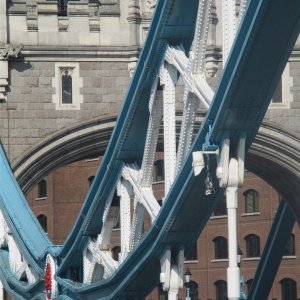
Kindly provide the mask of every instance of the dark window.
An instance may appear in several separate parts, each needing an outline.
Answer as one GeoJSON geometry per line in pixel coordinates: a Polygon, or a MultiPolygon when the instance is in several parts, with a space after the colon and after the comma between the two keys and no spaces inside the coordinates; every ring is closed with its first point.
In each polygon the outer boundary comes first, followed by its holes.
{"type": "Polygon", "coordinates": [[[118,261],[119,259],[119,254],[121,251],[121,247],[119,246],[115,246],[112,250],[112,256],[114,260],[118,261]]]}
{"type": "Polygon", "coordinates": [[[185,260],[189,261],[196,260],[197,260],[197,241],[193,244],[192,248],[191,248],[186,251],[185,252],[185,260]]]}
{"type": "Polygon", "coordinates": [[[91,186],[93,181],[95,177],[96,176],[91,176],[88,178],[89,184],[89,186],[91,186]]]}
{"type": "Polygon", "coordinates": [[[159,285],[158,290],[158,300],[168,300],[168,292],[164,291],[163,290],[161,285],[159,285]]]}
{"type": "Polygon", "coordinates": [[[164,179],[164,161],[162,160],[157,160],[155,163],[155,181],[163,181],[164,179]]]}
{"type": "Polygon", "coordinates": [[[246,243],[246,247],[247,257],[260,257],[260,239],[257,235],[253,234],[251,234],[245,237],[246,243]]]}
{"type": "Polygon", "coordinates": [[[188,282],[190,283],[185,283],[186,288],[189,288],[189,292],[190,300],[198,300],[198,284],[196,282],[192,281],[188,282]]]}
{"type": "Polygon", "coordinates": [[[223,196],[219,203],[218,202],[218,206],[215,209],[213,215],[216,216],[222,216],[227,215],[227,213],[226,198],[227,197],[223,196]]]}
{"type": "Polygon", "coordinates": [[[284,279],[280,281],[281,287],[282,300],[296,300],[297,298],[297,285],[295,280],[288,278],[284,278],[284,279]]]}
{"type": "Polygon", "coordinates": [[[72,104],[72,76],[71,76],[69,71],[65,70],[67,71],[63,71],[62,78],[62,104],[72,104]]]}
{"type": "Polygon", "coordinates": [[[46,233],[47,231],[47,216],[43,215],[39,215],[37,218],[41,226],[46,233]]]}
{"type": "Polygon", "coordinates": [[[251,285],[253,281],[253,279],[249,279],[246,283],[247,288],[247,292],[249,295],[249,290],[250,292],[251,285]]]}
{"type": "Polygon", "coordinates": [[[282,101],[282,81],[281,78],[275,90],[272,98],[272,102],[275,103],[281,103],[282,101]]]}
{"type": "Polygon", "coordinates": [[[228,299],[227,294],[227,285],[226,281],[220,280],[214,283],[216,290],[216,300],[226,300],[228,299]]]}
{"type": "Polygon", "coordinates": [[[285,247],[283,255],[286,256],[294,256],[295,254],[295,238],[293,234],[290,234],[289,238],[285,247]]]}
{"type": "Polygon", "coordinates": [[[58,0],[58,15],[61,16],[67,16],[67,6],[68,0],[58,0]]]}
{"type": "Polygon", "coordinates": [[[215,249],[215,259],[227,259],[228,257],[228,250],[227,239],[223,237],[217,237],[212,241],[214,241],[215,249]]]}
{"type": "Polygon", "coordinates": [[[47,183],[45,179],[42,179],[38,184],[38,198],[42,198],[47,197],[47,183]]]}
{"type": "Polygon", "coordinates": [[[245,213],[254,213],[259,211],[259,193],[256,191],[252,189],[251,190],[247,190],[244,194],[245,198],[245,213]]]}

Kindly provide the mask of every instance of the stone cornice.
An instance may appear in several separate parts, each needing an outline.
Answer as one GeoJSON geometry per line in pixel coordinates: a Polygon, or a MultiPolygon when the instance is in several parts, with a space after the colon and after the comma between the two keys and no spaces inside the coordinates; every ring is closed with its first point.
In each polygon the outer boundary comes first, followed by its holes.
{"type": "Polygon", "coordinates": [[[31,61],[109,61],[127,61],[134,57],[139,56],[141,48],[137,46],[133,46],[111,47],[100,47],[92,46],[82,47],[70,46],[68,47],[44,46],[24,46],[21,59],[26,61],[30,60],[31,61]]]}

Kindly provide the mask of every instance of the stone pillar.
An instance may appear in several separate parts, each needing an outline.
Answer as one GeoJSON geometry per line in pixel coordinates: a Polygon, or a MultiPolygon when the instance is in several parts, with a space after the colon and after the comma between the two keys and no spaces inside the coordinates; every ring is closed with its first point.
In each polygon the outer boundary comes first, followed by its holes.
{"type": "MultiPolygon", "coordinates": [[[[7,10],[6,4],[6,0],[0,0],[0,54],[4,52],[7,42],[7,16],[6,12],[7,10]]],[[[0,57],[0,102],[6,100],[6,94],[5,96],[6,90],[7,85],[8,87],[8,62],[0,57]]]]}
{"type": "Polygon", "coordinates": [[[139,45],[140,41],[139,40],[139,25],[141,21],[140,12],[139,0],[129,0],[128,6],[129,8],[129,14],[127,19],[130,25],[130,40],[131,38],[130,44],[133,45],[139,45]]]}

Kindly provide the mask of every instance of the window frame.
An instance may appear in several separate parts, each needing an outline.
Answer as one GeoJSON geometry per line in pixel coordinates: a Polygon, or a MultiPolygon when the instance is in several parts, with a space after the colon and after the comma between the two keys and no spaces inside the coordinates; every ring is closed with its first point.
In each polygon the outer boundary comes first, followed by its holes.
{"type": "Polygon", "coordinates": [[[249,234],[244,238],[246,242],[246,254],[247,258],[254,258],[261,257],[260,241],[260,237],[258,235],[254,234],[249,234]]]}
{"type": "Polygon", "coordinates": [[[40,199],[46,199],[48,196],[47,182],[46,179],[42,179],[38,182],[37,187],[37,198],[40,199]]]}
{"type": "Polygon", "coordinates": [[[215,256],[215,260],[219,260],[228,259],[228,241],[225,237],[221,236],[219,236],[213,239],[214,244],[215,256]]]}
{"type": "Polygon", "coordinates": [[[297,281],[296,281],[291,278],[284,278],[279,282],[281,286],[281,296],[282,300],[297,299],[297,281]],[[286,284],[287,282],[288,286],[286,284]],[[288,288],[288,292],[287,290],[288,288]]]}
{"type": "Polygon", "coordinates": [[[257,190],[253,189],[249,189],[243,193],[244,197],[245,205],[245,214],[252,214],[259,213],[259,193],[257,190]],[[252,207],[252,209],[249,209],[249,207],[252,207]]]}

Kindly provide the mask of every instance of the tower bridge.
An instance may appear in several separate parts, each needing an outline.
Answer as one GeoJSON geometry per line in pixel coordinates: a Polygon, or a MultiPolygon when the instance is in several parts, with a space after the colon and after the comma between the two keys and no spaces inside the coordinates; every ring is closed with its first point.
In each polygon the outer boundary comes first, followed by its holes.
{"type": "Polygon", "coordinates": [[[54,2],[18,2],[1,0],[0,58],[1,138],[2,144],[0,169],[2,180],[0,186],[0,278],[5,290],[17,299],[142,299],[160,282],[170,299],[176,299],[183,284],[183,253],[195,242],[225,190],[227,198],[229,247],[228,299],[240,299],[239,270],[237,263],[236,211],[236,190],[243,183],[244,165],[275,187],[286,200],[279,208],[248,299],[255,299],[267,295],[277,270],[287,238],[295,220],[300,221],[299,180],[299,64],[298,45],[300,6],[299,1],[268,0],[234,1],[190,1],[188,6],[184,0],[148,1],[69,1],[66,7],[54,2]],[[105,154],[75,225],[63,246],[53,246],[35,219],[11,170],[10,165],[24,192],[28,192],[33,185],[56,168],[105,150],[105,154]],[[153,195],[151,174],[158,142],[165,148],[165,197],[161,209],[153,195]],[[109,247],[111,231],[121,214],[121,251],[118,263],[112,259],[109,247]],[[153,224],[145,236],[141,238],[142,224],[146,213],[153,224]],[[120,208],[111,205],[116,193],[120,198],[120,208]],[[184,111],[176,127],[176,109],[184,111]],[[75,269],[80,275],[76,280],[72,277],[75,269]],[[202,116],[200,126],[196,116],[202,116]],[[151,25],[149,21],[155,7],[151,25]]]}

